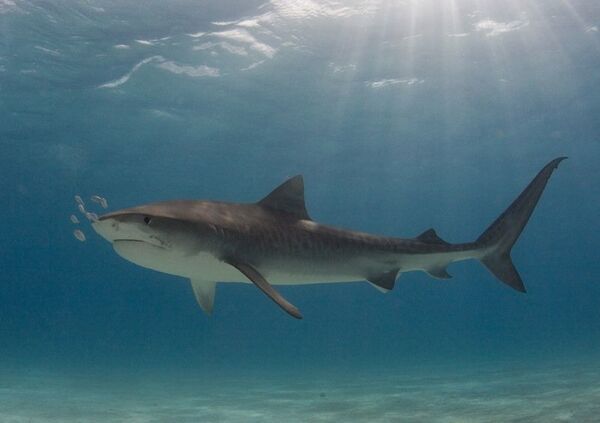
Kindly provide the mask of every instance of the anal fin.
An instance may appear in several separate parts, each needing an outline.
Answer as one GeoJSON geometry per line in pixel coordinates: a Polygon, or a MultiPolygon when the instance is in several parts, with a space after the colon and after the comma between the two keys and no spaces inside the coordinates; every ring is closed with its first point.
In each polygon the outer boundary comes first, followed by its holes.
{"type": "Polygon", "coordinates": [[[212,281],[207,281],[199,279],[190,279],[191,286],[194,292],[195,297],[199,305],[202,309],[207,315],[211,315],[213,310],[216,287],[216,282],[212,281]]]}
{"type": "Polygon", "coordinates": [[[234,259],[229,259],[224,261],[237,269],[243,274],[262,291],[285,311],[293,317],[298,319],[302,319],[302,315],[298,309],[294,305],[290,303],[277,291],[274,288],[261,274],[261,273],[252,266],[246,263],[240,262],[234,259]]]}
{"type": "Polygon", "coordinates": [[[376,275],[366,278],[368,282],[369,282],[382,292],[388,292],[393,289],[399,270],[398,268],[393,270],[389,271],[376,275]]]}

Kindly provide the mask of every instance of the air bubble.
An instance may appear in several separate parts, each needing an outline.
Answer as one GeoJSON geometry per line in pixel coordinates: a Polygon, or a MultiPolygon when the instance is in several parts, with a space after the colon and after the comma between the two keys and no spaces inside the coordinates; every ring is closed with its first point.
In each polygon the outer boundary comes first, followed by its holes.
{"type": "Polygon", "coordinates": [[[73,231],[73,234],[76,239],[82,242],[84,242],[86,239],[85,235],[81,230],[77,229],[73,231]]]}
{"type": "Polygon", "coordinates": [[[101,205],[102,208],[106,209],[108,206],[107,200],[105,198],[98,195],[93,195],[91,198],[92,201],[97,203],[101,205]]]}
{"type": "Polygon", "coordinates": [[[79,220],[76,216],[72,214],[71,216],[70,214],[70,221],[74,224],[79,224],[79,220]]]}
{"type": "Polygon", "coordinates": [[[83,204],[78,204],[78,209],[81,213],[85,215],[86,213],[85,206],[84,208],[83,204]]]}
{"type": "Polygon", "coordinates": [[[75,195],[74,197],[75,201],[78,205],[82,205],[83,207],[84,203],[82,199],[79,195],[75,195]]]}
{"type": "Polygon", "coordinates": [[[86,212],[85,215],[88,220],[92,222],[97,222],[98,220],[98,215],[92,212],[86,212]]]}

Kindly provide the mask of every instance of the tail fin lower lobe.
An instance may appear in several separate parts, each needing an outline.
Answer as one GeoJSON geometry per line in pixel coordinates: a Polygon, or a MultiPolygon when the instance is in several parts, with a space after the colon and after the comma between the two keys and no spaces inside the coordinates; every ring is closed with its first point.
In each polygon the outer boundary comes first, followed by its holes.
{"type": "Polygon", "coordinates": [[[565,157],[560,157],[553,160],[543,168],[517,198],[482,234],[476,242],[481,248],[489,252],[480,260],[488,270],[500,280],[517,291],[526,292],[524,284],[511,259],[510,253],[512,248],[528,221],[544,190],[551,175],[565,157]]]}

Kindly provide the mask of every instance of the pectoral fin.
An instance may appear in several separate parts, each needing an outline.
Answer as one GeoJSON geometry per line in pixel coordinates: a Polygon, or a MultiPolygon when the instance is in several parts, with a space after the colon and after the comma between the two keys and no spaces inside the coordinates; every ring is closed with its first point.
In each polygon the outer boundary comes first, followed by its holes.
{"type": "Polygon", "coordinates": [[[207,315],[211,315],[213,310],[214,301],[216,288],[216,282],[212,281],[206,281],[198,279],[190,279],[190,282],[195,295],[196,300],[202,309],[207,315]]]}
{"type": "Polygon", "coordinates": [[[302,315],[296,307],[279,294],[267,280],[252,266],[248,264],[229,259],[225,261],[237,269],[243,274],[286,312],[297,319],[302,319],[302,315]]]}

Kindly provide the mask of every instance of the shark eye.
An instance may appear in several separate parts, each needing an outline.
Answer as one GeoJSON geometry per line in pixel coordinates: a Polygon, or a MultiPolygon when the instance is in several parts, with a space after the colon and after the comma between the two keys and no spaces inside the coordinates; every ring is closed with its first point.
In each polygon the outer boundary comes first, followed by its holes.
{"type": "Polygon", "coordinates": [[[145,224],[149,225],[148,224],[150,223],[151,219],[149,216],[145,216],[144,219],[145,224]]]}

